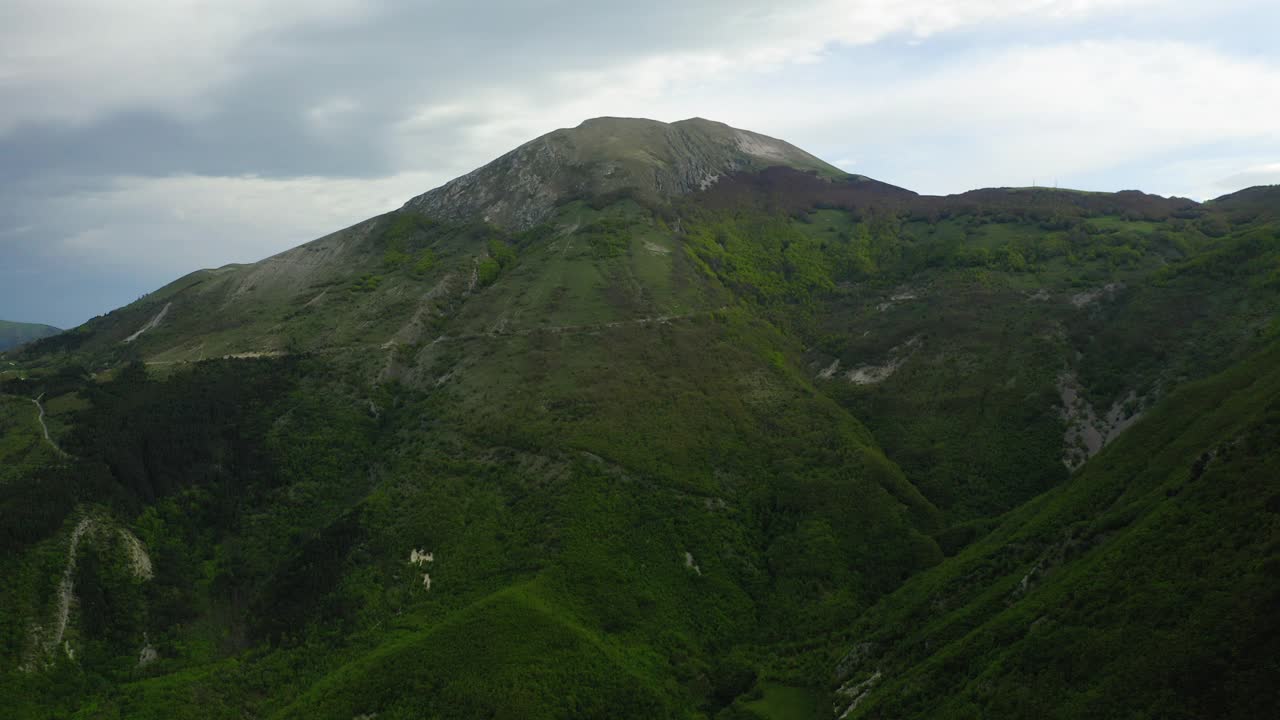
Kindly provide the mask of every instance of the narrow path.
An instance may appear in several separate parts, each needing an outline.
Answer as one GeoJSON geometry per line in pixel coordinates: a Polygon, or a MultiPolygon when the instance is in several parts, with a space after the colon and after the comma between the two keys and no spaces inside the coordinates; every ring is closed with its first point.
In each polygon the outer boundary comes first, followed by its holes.
{"type": "MultiPolygon", "coordinates": [[[[86,535],[96,533],[100,539],[103,532],[115,533],[123,542],[122,550],[135,578],[145,581],[151,579],[154,574],[152,561],[141,541],[125,527],[112,527],[109,521],[102,521],[86,514],[77,523],[70,536],[65,565],[56,591],[55,604],[55,614],[53,626],[48,633],[38,626],[32,626],[33,648],[35,653],[24,666],[28,671],[34,670],[40,660],[50,661],[61,648],[65,648],[68,656],[72,657],[71,649],[65,646],[66,632],[70,622],[72,607],[75,600],[75,578],[79,549],[86,535]]],[[[153,660],[155,652],[144,633],[144,645],[140,659],[140,665],[153,660]]]]}
{"type": "Polygon", "coordinates": [[[67,458],[72,457],[60,448],[52,438],[45,420],[45,410],[43,405],[40,400],[45,395],[42,392],[39,396],[33,399],[14,395],[5,394],[4,397],[30,401],[38,408],[38,414],[37,419],[41,427],[44,439],[49,445],[56,452],[62,457],[67,458]]]}
{"type": "MultiPolygon", "coordinates": [[[[676,314],[652,316],[594,324],[533,327],[529,328],[438,336],[428,344],[433,345],[444,342],[478,339],[497,339],[532,335],[541,333],[556,334],[567,334],[588,332],[630,326],[662,325],[673,321],[709,315],[725,310],[730,306],[722,306],[718,308],[676,314]]],[[[392,349],[396,345],[385,342],[380,344],[342,345],[321,348],[306,352],[329,355],[347,352],[392,349]]],[[[251,357],[282,357],[288,354],[280,351],[264,351],[222,355],[221,359],[233,359],[251,357]]],[[[188,364],[191,360],[147,360],[146,365],[188,364]]]]}
{"type": "Polygon", "coordinates": [[[43,397],[45,393],[41,393],[38,397],[31,401],[38,407],[38,420],[41,426],[44,438],[49,445],[62,457],[69,457],[67,453],[61,449],[51,437],[49,430],[45,421],[45,409],[43,405],[40,401],[43,397]]]}
{"type": "Polygon", "coordinates": [[[62,643],[69,620],[71,603],[74,596],[74,577],[78,548],[83,534],[92,529],[94,524],[91,518],[86,517],[81,520],[74,529],[71,537],[67,560],[57,593],[57,615],[54,635],[45,643],[45,651],[47,656],[51,656],[62,643]]]}
{"type": "Polygon", "coordinates": [[[70,618],[71,606],[74,599],[74,582],[77,556],[80,543],[85,533],[94,529],[95,524],[92,518],[84,517],[77,524],[70,537],[67,560],[56,593],[56,615],[51,633],[46,637],[41,627],[33,625],[31,629],[33,640],[33,653],[21,668],[27,672],[34,672],[40,663],[50,661],[63,642],[70,618]]]}
{"type": "Polygon", "coordinates": [[[471,333],[452,335],[442,335],[433,340],[431,344],[448,341],[484,338],[497,338],[515,336],[526,336],[540,333],[563,334],[593,331],[628,326],[656,324],[664,324],[674,320],[686,319],[698,316],[713,314],[728,308],[724,306],[714,309],[667,315],[662,315],[593,324],[536,327],[513,330],[506,330],[499,332],[471,333]]]}

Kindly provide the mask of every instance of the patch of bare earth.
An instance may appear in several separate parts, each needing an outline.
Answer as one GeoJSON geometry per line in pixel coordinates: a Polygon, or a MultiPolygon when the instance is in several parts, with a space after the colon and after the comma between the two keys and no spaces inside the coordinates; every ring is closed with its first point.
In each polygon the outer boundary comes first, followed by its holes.
{"type": "MultiPolygon", "coordinates": [[[[884,381],[900,368],[910,357],[921,343],[921,339],[917,336],[889,350],[887,362],[877,365],[863,365],[852,369],[845,373],[846,379],[855,384],[862,385],[874,384],[884,381]]],[[[833,375],[838,365],[833,363],[828,369],[833,375]]]]}
{"type": "Polygon", "coordinates": [[[1099,452],[1141,417],[1142,400],[1132,391],[1122,400],[1116,401],[1104,414],[1099,414],[1084,396],[1083,389],[1075,373],[1067,372],[1059,376],[1057,384],[1062,404],[1061,412],[1065,422],[1063,463],[1073,471],[1099,452]]]}

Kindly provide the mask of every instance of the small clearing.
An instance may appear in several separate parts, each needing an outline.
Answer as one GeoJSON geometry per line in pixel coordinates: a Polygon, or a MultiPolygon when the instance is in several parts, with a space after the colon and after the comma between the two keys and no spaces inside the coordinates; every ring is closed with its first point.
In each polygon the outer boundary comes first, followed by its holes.
{"type": "Polygon", "coordinates": [[[901,288],[888,296],[887,300],[877,305],[877,310],[883,312],[897,304],[908,301],[919,299],[919,295],[914,289],[908,288],[901,288]]]}
{"type": "Polygon", "coordinates": [[[145,667],[158,659],[158,652],[155,647],[150,644],[148,634],[144,632],[143,646],[139,652],[138,667],[145,667]]]}
{"type": "Polygon", "coordinates": [[[1124,288],[1124,285],[1120,283],[1110,283],[1102,287],[1072,295],[1069,300],[1070,304],[1077,308],[1082,308],[1093,304],[1104,298],[1109,300],[1118,292],[1124,288]]]}
{"type": "Polygon", "coordinates": [[[685,567],[700,576],[702,574],[699,566],[695,561],[691,552],[686,551],[684,554],[685,562],[685,567]]]}
{"type": "Polygon", "coordinates": [[[1099,415],[1084,396],[1083,389],[1074,373],[1062,373],[1058,380],[1058,388],[1062,404],[1061,413],[1065,422],[1063,464],[1073,471],[1100,451],[1126,429],[1139,419],[1142,414],[1142,401],[1132,390],[1127,397],[1114,403],[1103,415],[1099,415]]]}
{"type": "Polygon", "coordinates": [[[840,363],[839,359],[834,359],[832,363],[818,373],[818,378],[826,380],[833,378],[839,367],[840,363]]]}
{"type": "Polygon", "coordinates": [[[141,541],[131,532],[124,528],[119,528],[118,533],[128,554],[129,564],[136,577],[145,580],[151,579],[154,575],[152,562],[141,541]]]}
{"type": "Polygon", "coordinates": [[[875,384],[883,381],[893,374],[904,362],[905,358],[894,358],[885,364],[876,366],[862,366],[849,371],[846,375],[847,379],[854,384],[861,385],[875,384]]]}
{"type": "MultiPolygon", "coordinates": [[[[408,563],[419,568],[423,567],[425,564],[434,562],[434,553],[430,551],[418,549],[411,549],[408,563]]],[[[429,573],[424,573],[422,577],[422,582],[424,590],[430,592],[432,582],[429,573]]]]}
{"type": "Polygon", "coordinates": [[[893,348],[889,352],[889,360],[881,365],[865,365],[849,370],[845,376],[851,382],[858,385],[865,385],[878,383],[884,381],[900,368],[913,353],[915,349],[921,342],[919,337],[913,337],[904,343],[893,348]]]}

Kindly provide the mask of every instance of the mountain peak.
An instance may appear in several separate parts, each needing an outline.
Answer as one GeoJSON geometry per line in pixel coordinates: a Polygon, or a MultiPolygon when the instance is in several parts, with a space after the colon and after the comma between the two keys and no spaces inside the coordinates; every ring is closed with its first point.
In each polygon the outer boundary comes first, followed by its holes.
{"type": "Polygon", "coordinates": [[[630,190],[645,199],[659,201],[708,187],[727,174],[783,166],[840,178],[844,172],[787,142],[702,118],[692,118],[672,123],[640,118],[599,117],[584,121],[574,128],[556,130],[526,143],[486,165],[409,201],[406,206],[436,217],[453,220],[481,220],[512,229],[525,229],[545,219],[559,203],[575,198],[630,190]]]}

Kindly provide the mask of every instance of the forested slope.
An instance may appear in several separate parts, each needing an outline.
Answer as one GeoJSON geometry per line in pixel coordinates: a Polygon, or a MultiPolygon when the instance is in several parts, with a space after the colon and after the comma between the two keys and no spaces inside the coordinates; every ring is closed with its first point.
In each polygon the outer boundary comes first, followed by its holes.
{"type": "Polygon", "coordinates": [[[1147,195],[1002,188],[934,198],[835,170],[788,144],[701,120],[677,126],[606,118],[553,134],[398,209],[255,264],[198,271],[81,327],[7,353],[0,381],[0,574],[0,697],[17,717],[58,718],[291,717],[702,717],[1265,716],[1275,705],[1276,428],[1280,330],[1280,201],[1269,188],[1202,203],[1147,195]]]}

